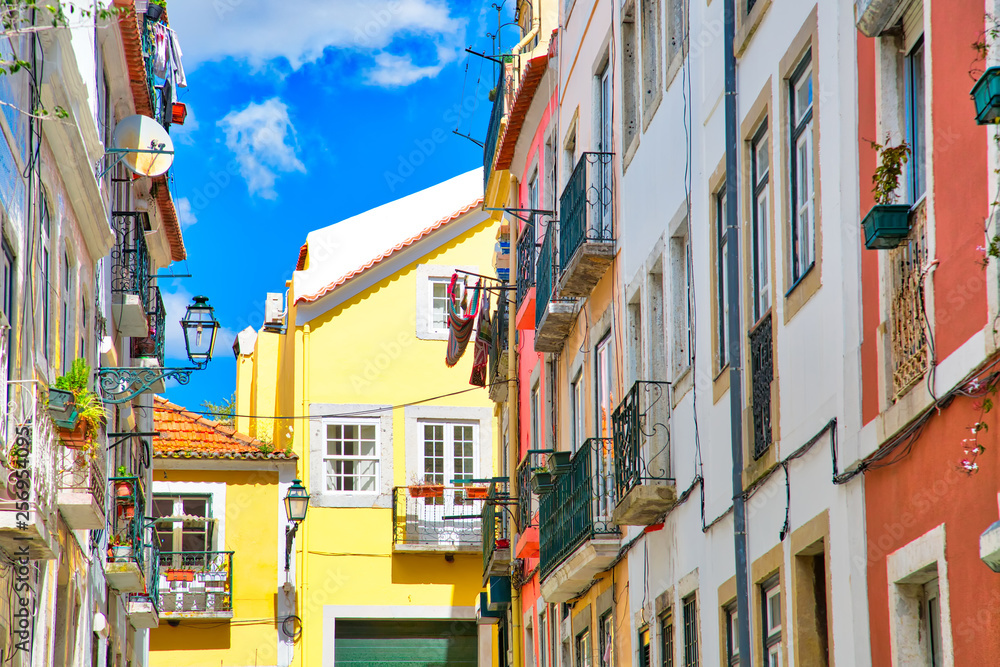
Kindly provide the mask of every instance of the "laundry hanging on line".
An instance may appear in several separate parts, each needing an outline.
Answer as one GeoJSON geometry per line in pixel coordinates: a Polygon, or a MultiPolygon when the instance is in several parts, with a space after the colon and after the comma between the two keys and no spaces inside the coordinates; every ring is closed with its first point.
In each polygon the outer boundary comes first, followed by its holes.
{"type": "Polygon", "coordinates": [[[456,365],[464,353],[472,334],[478,309],[481,289],[480,282],[476,283],[471,300],[467,300],[467,291],[463,289],[460,303],[455,291],[458,283],[458,274],[453,274],[449,286],[449,312],[448,316],[449,326],[449,336],[446,357],[446,366],[451,367],[456,365]]]}
{"type": "Polygon", "coordinates": [[[488,359],[488,352],[493,336],[491,324],[489,317],[490,307],[490,299],[488,290],[483,290],[479,310],[478,325],[474,350],[473,366],[469,384],[485,388],[488,359]]]}

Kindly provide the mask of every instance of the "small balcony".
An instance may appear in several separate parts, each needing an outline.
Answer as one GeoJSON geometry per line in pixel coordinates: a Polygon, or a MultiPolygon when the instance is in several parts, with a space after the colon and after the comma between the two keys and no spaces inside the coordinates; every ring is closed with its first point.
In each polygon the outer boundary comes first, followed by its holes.
{"type": "Polygon", "coordinates": [[[508,333],[509,329],[508,300],[506,293],[501,292],[498,300],[497,307],[492,316],[492,337],[488,351],[488,372],[489,392],[491,400],[498,403],[506,402],[508,393],[508,333]]]}
{"type": "Polygon", "coordinates": [[[485,487],[438,487],[434,490],[411,491],[409,487],[395,487],[393,497],[393,552],[453,553],[458,552],[478,553],[482,547],[480,519],[485,499],[471,497],[480,494],[485,495],[485,487]]]}
{"type": "MultiPolygon", "coordinates": [[[[40,385],[33,381],[9,381],[0,385],[0,405],[4,406],[3,420],[0,427],[6,459],[6,483],[0,490],[0,547],[14,558],[25,557],[34,560],[50,560],[56,558],[57,504],[57,457],[59,449],[57,433],[40,394],[40,385]]],[[[0,358],[6,364],[6,342],[0,358]]]]}
{"type": "Polygon", "coordinates": [[[531,478],[536,466],[532,464],[533,455],[529,454],[521,463],[517,472],[517,506],[518,538],[514,549],[515,557],[525,559],[539,556],[539,533],[537,524],[531,525],[538,505],[536,496],[533,492],[531,478]]]}
{"type": "Polygon", "coordinates": [[[59,446],[57,463],[58,507],[68,526],[74,530],[95,530],[102,529],[106,526],[105,505],[107,480],[105,466],[105,438],[102,433],[90,446],[81,448],[72,447],[64,443],[59,446]]]}
{"type": "Polygon", "coordinates": [[[582,154],[560,198],[559,256],[564,261],[558,290],[562,296],[587,297],[607,271],[614,257],[614,229],[612,153],[587,152],[582,154]]]}
{"type": "Polygon", "coordinates": [[[772,444],[772,393],[773,371],[773,338],[772,315],[769,311],[749,333],[751,388],[751,407],[753,438],[753,460],[762,458],[772,444]]]}
{"type": "Polygon", "coordinates": [[[676,503],[676,486],[671,474],[669,424],[669,383],[638,381],[631,388],[612,415],[615,467],[615,489],[617,501],[612,518],[615,525],[630,525],[647,526],[653,523],[676,503]]]}
{"type": "MultiPolygon", "coordinates": [[[[165,331],[166,313],[159,287],[153,286],[150,288],[149,309],[147,313],[148,329],[148,336],[140,338],[131,338],[131,347],[132,366],[147,369],[159,369],[165,365],[165,331]]],[[[162,393],[165,389],[165,381],[161,379],[150,385],[149,390],[154,393],[162,393]]]]}
{"type": "Polygon", "coordinates": [[[131,625],[137,629],[150,629],[158,627],[160,616],[161,600],[160,591],[159,552],[155,545],[149,545],[152,557],[145,559],[143,575],[144,589],[138,593],[132,593],[127,596],[126,611],[131,625]]]}
{"type": "Polygon", "coordinates": [[[612,521],[612,512],[615,505],[615,487],[613,463],[613,442],[607,438],[589,438],[572,457],[568,469],[556,478],[553,490],[540,497],[540,567],[542,596],[549,602],[565,602],[588,588],[596,575],[608,568],[618,555],[620,544],[620,530],[612,521]]]}
{"type": "Polygon", "coordinates": [[[927,232],[927,204],[925,199],[910,212],[910,235],[896,248],[888,252],[888,271],[890,282],[890,298],[888,331],[889,347],[889,357],[891,361],[893,401],[900,398],[922,379],[925,372],[929,350],[925,333],[926,329],[921,275],[928,257],[927,232]]]}
{"type": "Polygon", "coordinates": [[[535,323],[535,285],[536,261],[538,249],[535,239],[535,227],[534,223],[527,223],[521,231],[517,243],[516,289],[515,320],[518,330],[528,329],[533,330],[535,323]]]}
{"type": "Polygon", "coordinates": [[[144,536],[145,501],[142,481],[138,476],[115,476],[109,479],[112,497],[111,516],[109,520],[109,543],[105,571],[105,577],[110,587],[122,593],[146,594],[145,569],[146,565],[144,536]]]}
{"type": "Polygon", "coordinates": [[[559,352],[568,336],[576,317],[575,302],[559,298],[554,290],[556,277],[559,267],[556,247],[557,223],[553,221],[549,223],[543,242],[539,251],[536,266],[536,296],[535,311],[536,317],[535,350],[539,352],[559,352]]]}
{"type": "Polygon", "coordinates": [[[214,552],[163,552],[159,554],[159,608],[161,617],[168,619],[229,619],[233,617],[233,551],[218,551],[214,552]]]}
{"type": "Polygon", "coordinates": [[[508,500],[508,493],[495,482],[490,484],[487,498],[481,510],[481,531],[483,562],[483,585],[485,586],[490,576],[502,576],[509,575],[511,560],[510,528],[506,504],[508,500]]]}
{"type": "Polygon", "coordinates": [[[148,214],[141,212],[113,212],[112,217],[117,242],[111,253],[112,266],[111,272],[112,312],[120,334],[131,338],[145,338],[150,335],[147,314],[150,310],[150,260],[144,232],[149,228],[148,214]]]}
{"type": "Polygon", "coordinates": [[[493,98],[493,106],[484,144],[484,189],[489,191],[489,184],[495,162],[497,146],[506,120],[508,87],[507,66],[502,64],[496,87],[492,92],[493,98]]]}

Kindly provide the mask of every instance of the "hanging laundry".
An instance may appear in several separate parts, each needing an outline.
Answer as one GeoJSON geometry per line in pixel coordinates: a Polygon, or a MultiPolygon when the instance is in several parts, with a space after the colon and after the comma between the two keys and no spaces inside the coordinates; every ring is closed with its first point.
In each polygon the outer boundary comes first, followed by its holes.
{"type": "Polygon", "coordinates": [[[457,303],[456,290],[458,275],[453,274],[449,287],[449,337],[446,358],[446,366],[451,367],[456,365],[464,353],[470,339],[474,326],[479,304],[480,286],[477,281],[471,302],[466,302],[466,293],[463,289],[462,303],[457,303]]]}
{"type": "Polygon", "coordinates": [[[181,88],[187,87],[186,80],[186,76],[182,61],[182,51],[175,31],[168,27],[166,29],[169,37],[170,51],[170,67],[172,71],[174,83],[175,86],[181,88]]]}
{"type": "Polygon", "coordinates": [[[488,359],[488,352],[492,337],[491,323],[489,318],[490,306],[489,292],[484,290],[479,308],[479,318],[476,342],[474,348],[474,353],[472,373],[470,379],[470,384],[485,388],[488,359]]]}
{"type": "Polygon", "coordinates": [[[153,25],[154,48],[153,69],[153,74],[160,78],[166,78],[167,74],[167,68],[169,57],[169,42],[165,27],[160,24],[153,25]]]}

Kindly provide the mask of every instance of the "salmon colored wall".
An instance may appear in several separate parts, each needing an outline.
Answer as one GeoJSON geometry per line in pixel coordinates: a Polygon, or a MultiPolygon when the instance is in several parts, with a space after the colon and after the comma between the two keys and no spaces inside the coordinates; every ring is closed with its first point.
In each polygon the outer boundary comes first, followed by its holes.
{"type": "MultiPolygon", "coordinates": [[[[878,252],[861,249],[862,319],[861,365],[862,375],[862,422],[867,423],[879,415],[878,360],[877,344],[880,315],[878,252]]],[[[875,71],[875,41],[859,33],[857,49],[858,67],[858,112],[859,187],[860,201],[858,243],[863,246],[864,238],[859,223],[874,203],[871,191],[872,176],[875,166],[875,155],[868,142],[876,136],[875,100],[876,96],[875,71]]]]}
{"type": "Polygon", "coordinates": [[[887,567],[886,556],[944,522],[955,665],[993,665],[1000,654],[1000,634],[996,630],[1000,612],[1000,574],[993,573],[979,558],[979,536],[998,516],[998,490],[1000,486],[1000,461],[996,452],[999,438],[992,429],[985,434],[986,453],[979,458],[980,472],[970,478],[956,469],[963,453],[961,440],[968,436],[968,426],[980,419],[976,400],[962,397],[957,399],[939,415],[929,421],[909,454],[899,463],[865,473],[865,504],[868,545],[867,561],[861,563],[856,555],[852,570],[867,566],[872,656],[872,665],[890,665],[891,661],[887,567]]]}
{"type": "Polygon", "coordinates": [[[936,236],[936,257],[941,263],[934,275],[935,333],[938,360],[945,358],[986,325],[988,310],[985,275],[981,268],[982,252],[975,248],[984,244],[984,221],[988,213],[987,151],[988,141],[987,130],[974,124],[974,108],[969,96],[973,81],[966,74],[974,57],[972,44],[981,39],[985,21],[983,2],[932,2],[930,6],[933,31],[930,41],[933,84],[931,117],[933,121],[934,193],[934,212],[938,232],[936,236]]]}

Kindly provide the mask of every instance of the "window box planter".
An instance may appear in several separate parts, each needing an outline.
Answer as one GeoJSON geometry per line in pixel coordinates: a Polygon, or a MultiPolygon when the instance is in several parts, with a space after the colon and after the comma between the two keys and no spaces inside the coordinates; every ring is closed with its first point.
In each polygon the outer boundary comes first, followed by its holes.
{"type": "Polygon", "coordinates": [[[549,454],[547,465],[550,472],[554,475],[558,475],[567,472],[571,469],[571,463],[572,453],[560,451],[549,454]]]}
{"type": "Polygon", "coordinates": [[[88,425],[79,420],[74,429],[68,429],[60,427],[60,440],[65,446],[75,449],[82,449],[90,440],[88,425]]]}
{"type": "Polygon", "coordinates": [[[185,102],[173,102],[171,110],[171,122],[174,124],[183,125],[186,119],[187,111],[185,102]]]}
{"type": "Polygon", "coordinates": [[[464,491],[466,498],[479,500],[488,498],[488,487],[484,486],[465,486],[464,491]]]}
{"type": "Polygon", "coordinates": [[[540,495],[548,493],[554,489],[554,484],[550,471],[539,469],[532,471],[531,480],[531,485],[532,489],[536,494],[540,495]]]}
{"type": "Polygon", "coordinates": [[[981,76],[972,89],[970,93],[974,102],[976,111],[976,122],[980,125],[994,124],[1000,121],[1000,67],[989,67],[981,76]]]}
{"type": "Polygon", "coordinates": [[[878,250],[896,248],[908,236],[910,228],[909,219],[910,206],[906,204],[885,204],[873,206],[862,222],[864,232],[866,248],[878,250]]]}
{"type": "Polygon", "coordinates": [[[48,410],[53,422],[58,428],[73,431],[77,426],[78,419],[79,415],[76,407],[74,395],[71,391],[50,388],[48,394],[48,410]]]}
{"type": "Polygon", "coordinates": [[[195,581],[195,570],[176,569],[166,570],[166,581],[193,582],[195,581]]]}
{"type": "Polygon", "coordinates": [[[410,496],[412,498],[439,498],[443,497],[444,487],[443,485],[428,484],[416,485],[408,487],[410,496]]]}
{"type": "Polygon", "coordinates": [[[132,546],[130,545],[114,545],[109,547],[108,554],[110,561],[131,560],[133,555],[132,546]]]}

